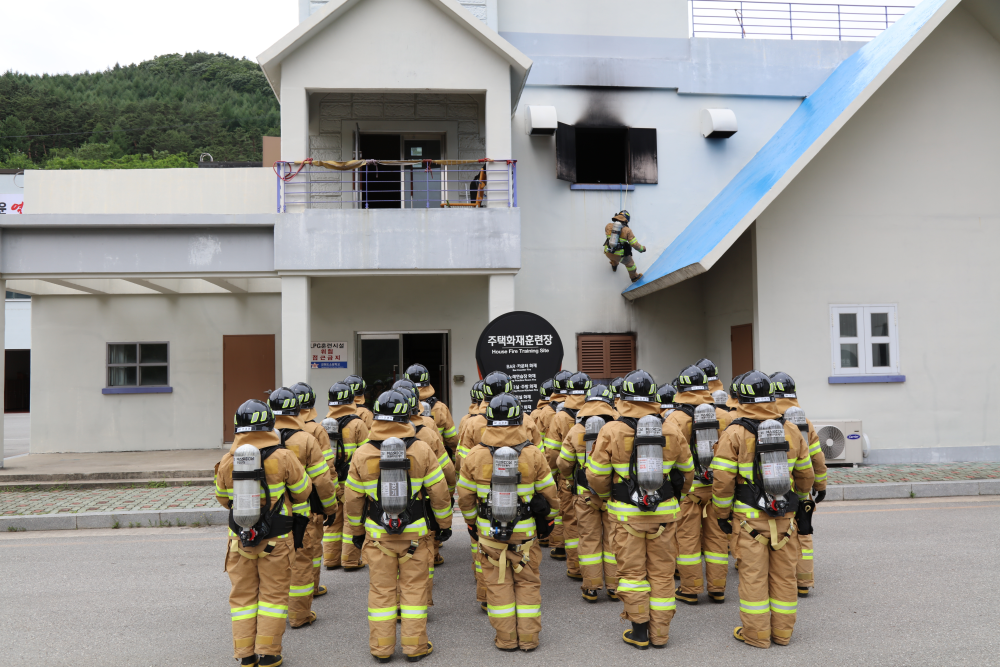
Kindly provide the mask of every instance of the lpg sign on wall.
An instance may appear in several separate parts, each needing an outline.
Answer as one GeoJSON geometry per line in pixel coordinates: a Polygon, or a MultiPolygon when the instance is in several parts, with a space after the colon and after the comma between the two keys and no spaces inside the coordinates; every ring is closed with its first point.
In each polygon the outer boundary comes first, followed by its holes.
{"type": "Polygon", "coordinates": [[[23,195],[19,194],[0,194],[0,214],[23,214],[23,195]]]}

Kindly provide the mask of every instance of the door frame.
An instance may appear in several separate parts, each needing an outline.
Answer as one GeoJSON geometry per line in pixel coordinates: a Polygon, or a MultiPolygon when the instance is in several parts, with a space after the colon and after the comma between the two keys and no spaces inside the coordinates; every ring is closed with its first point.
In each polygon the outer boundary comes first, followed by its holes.
{"type": "Polygon", "coordinates": [[[402,366],[403,356],[403,346],[402,335],[407,334],[442,334],[446,336],[445,342],[447,348],[445,356],[445,368],[442,376],[444,381],[450,385],[445,389],[450,399],[451,391],[449,376],[452,365],[451,357],[452,353],[451,338],[452,333],[450,329],[429,329],[423,330],[357,331],[354,334],[355,346],[355,368],[357,373],[363,377],[364,370],[361,361],[361,341],[366,337],[370,339],[379,339],[378,336],[383,336],[387,339],[397,338],[400,342],[399,347],[399,356],[400,378],[405,370],[402,366]]]}

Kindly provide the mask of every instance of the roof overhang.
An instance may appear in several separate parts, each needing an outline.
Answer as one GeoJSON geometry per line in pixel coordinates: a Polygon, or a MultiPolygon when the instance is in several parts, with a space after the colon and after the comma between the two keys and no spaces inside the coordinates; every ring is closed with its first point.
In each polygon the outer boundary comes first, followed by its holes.
{"type": "MultiPolygon", "coordinates": [[[[364,0],[331,0],[261,54],[257,59],[275,95],[280,100],[281,64],[292,53],[364,0]]],[[[423,0],[439,8],[443,13],[473,34],[488,48],[509,64],[511,75],[512,112],[516,107],[532,65],[532,60],[475,17],[455,0],[423,0]]]]}
{"type": "Polygon", "coordinates": [[[623,291],[625,299],[633,300],[678,283],[708,271],[743,233],[927,37],[962,0],[925,0],[897,22],[842,63],[799,107],[771,139],[682,232],[653,263],[641,279],[623,291]]]}

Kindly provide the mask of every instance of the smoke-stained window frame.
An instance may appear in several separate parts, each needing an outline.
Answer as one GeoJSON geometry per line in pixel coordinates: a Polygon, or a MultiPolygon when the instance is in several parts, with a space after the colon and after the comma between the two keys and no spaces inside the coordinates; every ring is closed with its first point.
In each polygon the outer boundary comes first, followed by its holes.
{"type": "Polygon", "coordinates": [[[657,132],[656,128],[641,128],[626,126],[580,126],[561,123],[557,124],[556,139],[556,179],[574,183],[582,183],[578,178],[579,169],[578,164],[577,129],[596,130],[625,130],[626,167],[627,171],[625,185],[642,184],[658,184],[658,163],[657,132]]]}

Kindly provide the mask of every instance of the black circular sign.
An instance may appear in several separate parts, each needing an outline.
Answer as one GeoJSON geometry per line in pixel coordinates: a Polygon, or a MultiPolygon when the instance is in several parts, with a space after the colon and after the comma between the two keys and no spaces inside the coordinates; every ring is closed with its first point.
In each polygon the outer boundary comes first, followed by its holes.
{"type": "Polygon", "coordinates": [[[513,393],[527,410],[533,409],[540,397],[539,386],[562,368],[563,347],[557,332],[549,322],[534,313],[523,311],[513,311],[502,315],[490,322],[481,334],[476,349],[476,360],[481,378],[494,371],[503,371],[512,377],[513,393]]]}

